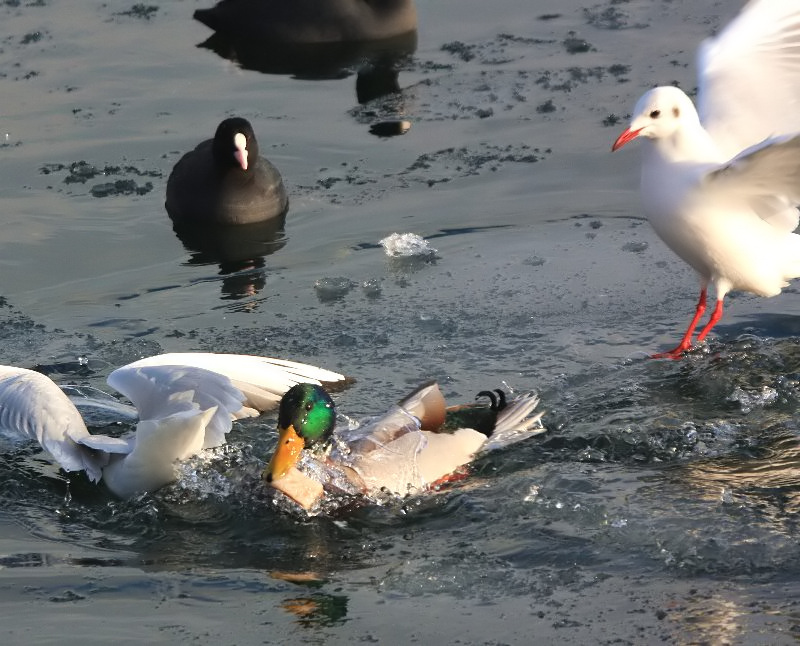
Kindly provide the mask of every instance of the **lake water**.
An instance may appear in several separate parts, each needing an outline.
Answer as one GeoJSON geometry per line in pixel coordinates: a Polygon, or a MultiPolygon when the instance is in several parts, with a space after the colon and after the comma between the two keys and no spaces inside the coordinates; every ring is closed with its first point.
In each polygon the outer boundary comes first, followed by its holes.
{"type": "Polygon", "coordinates": [[[436,377],[452,401],[469,401],[482,389],[504,386],[541,393],[548,434],[477,461],[472,478],[423,499],[313,519],[296,518],[272,506],[256,478],[276,439],[274,415],[236,426],[227,448],[183,466],[179,482],[158,492],[123,503],[78,477],[65,478],[33,445],[0,439],[0,633],[3,643],[397,644],[664,643],[794,643],[800,629],[797,524],[800,499],[797,406],[800,399],[800,309],[795,286],[774,299],[734,296],[708,347],[680,361],[649,361],[646,354],[673,346],[692,314],[698,285],[691,271],[659,242],[638,208],[638,151],[609,152],[636,99],[648,86],[676,82],[693,89],[695,46],[736,13],[739,2],[693,1],[419,0],[419,40],[414,54],[395,63],[400,92],[359,104],[353,70],[272,74],[241,54],[242,66],[201,45],[211,34],[191,13],[212,3],[6,1],[0,4],[0,272],[2,363],[38,367],[58,381],[102,388],[108,371],[143,355],[164,351],[211,350],[287,357],[346,372],[357,383],[335,396],[342,412],[354,417],[381,412],[417,383],[436,377]],[[284,228],[235,239],[178,239],[163,208],[166,179],[174,162],[232,113],[252,120],[263,152],[281,171],[292,199],[284,228]],[[436,250],[435,259],[388,258],[379,241],[394,232],[423,235],[436,250]],[[403,136],[376,137],[372,125],[402,118],[412,125],[403,136]]]}

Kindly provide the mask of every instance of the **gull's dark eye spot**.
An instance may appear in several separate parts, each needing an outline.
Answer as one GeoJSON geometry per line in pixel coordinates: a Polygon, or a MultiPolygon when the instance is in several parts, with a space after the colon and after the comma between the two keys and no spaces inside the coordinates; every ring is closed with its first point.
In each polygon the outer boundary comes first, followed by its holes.
{"type": "Polygon", "coordinates": [[[654,110],[649,113],[650,118],[654,119],[658,119],[660,117],[661,111],[659,110],[654,110]]]}
{"type": "Polygon", "coordinates": [[[672,113],[675,118],[678,118],[680,114],[680,111],[678,107],[676,106],[672,108],[672,113]]]}

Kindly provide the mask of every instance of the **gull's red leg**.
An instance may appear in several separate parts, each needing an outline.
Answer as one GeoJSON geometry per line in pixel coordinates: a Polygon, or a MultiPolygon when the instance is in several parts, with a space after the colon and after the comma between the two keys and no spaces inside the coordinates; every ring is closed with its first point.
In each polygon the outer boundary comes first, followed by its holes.
{"type": "Polygon", "coordinates": [[[697,337],[697,342],[702,341],[721,318],[723,314],[723,300],[719,299],[716,303],[715,308],[708,322],[697,337]]]}
{"type": "MultiPolygon", "coordinates": [[[[653,359],[665,358],[678,359],[687,350],[691,347],[692,339],[695,330],[706,308],[707,290],[705,285],[701,290],[695,313],[693,318],[689,326],[680,343],[673,349],[667,352],[650,355],[653,359]]],[[[711,319],[708,324],[704,327],[698,340],[702,340],[711,328],[717,321],[722,314],[721,301],[718,301],[711,319]],[[719,315],[715,321],[714,317],[717,313],[719,309],[719,315]]]]}

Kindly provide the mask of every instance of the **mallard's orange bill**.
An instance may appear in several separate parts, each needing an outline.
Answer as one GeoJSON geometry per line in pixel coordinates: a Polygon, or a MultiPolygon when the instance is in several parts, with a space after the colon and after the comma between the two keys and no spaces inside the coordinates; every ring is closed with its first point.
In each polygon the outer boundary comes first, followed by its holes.
{"type": "Polygon", "coordinates": [[[291,468],[296,466],[305,443],[303,439],[297,434],[292,425],[280,430],[278,443],[274,454],[267,468],[263,474],[263,479],[270,483],[281,478],[285,477],[291,468]]]}
{"type": "Polygon", "coordinates": [[[324,489],[321,483],[310,478],[301,472],[297,468],[291,467],[284,476],[275,479],[270,484],[273,488],[283,493],[305,509],[309,511],[324,494],[324,489]]]}

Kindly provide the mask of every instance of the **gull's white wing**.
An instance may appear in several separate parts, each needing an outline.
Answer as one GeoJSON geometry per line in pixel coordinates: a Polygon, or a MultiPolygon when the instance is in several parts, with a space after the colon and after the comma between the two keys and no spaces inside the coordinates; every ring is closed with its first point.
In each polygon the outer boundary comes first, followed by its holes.
{"type": "Polygon", "coordinates": [[[226,435],[232,427],[232,422],[241,412],[244,395],[226,376],[209,370],[188,365],[141,365],[137,362],[112,371],[107,380],[110,385],[129,399],[136,406],[141,420],[164,420],[178,413],[193,413],[215,409],[207,425],[202,448],[211,448],[224,444],[226,435]]]}
{"type": "Polygon", "coordinates": [[[751,0],[734,19],[718,35],[703,42],[698,55],[698,110],[703,125],[723,153],[730,157],[751,146],[771,137],[800,132],[800,3],[796,0],[751,0]]]}
{"type": "Polygon", "coordinates": [[[243,393],[224,375],[193,366],[156,365],[152,366],[125,366],[113,372],[108,379],[109,384],[133,402],[140,417],[136,433],[120,438],[90,434],[77,408],[57,385],[44,374],[21,368],[0,365],[0,431],[10,431],[38,441],[66,471],[85,470],[89,478],[96,482],[102,478],[114,494],[125,497],[137,492],[157,489],[175,478],[174,462],[197,454],[201,449],[222,445],[234,419],[242,410],[243,393]]]}
{"type": "Polygon", "coordinates": [[[101,478],[103,466],[108,462],[108,455],[101,453],[95,453],[82,446],[81,442],[90,435],[78,411],[69,399],[54,382],[43,374],[22,368],[0,365],[0,430],[19,433],[39,442],[66,471],[85,470],[90,479],[96,482],[101,478]]]}
{"type": "Polygon", "coordinates": [[[145,358],[129,364],[126,368],[145,366],[172,365],[177,366],[193,366],[221,374],[228,378],[245,396],[245,405],[260,412],[276,407],[284,393],[298,383],[333,383],[345,381],[344,375],[310,365],[290,361],[251,355],[219,354],[215,353],[168,353],[145,358]]]}
{"type": "Polygon", "coordinates": [[[790,233],[797,228],[799,214],[796,205],[800,204],[800,135],[771,139],[746,149],[721,168],[707,175],[705,179],[705,188],[710,192],[720,194],[720,204],[724,206],[725,200],[740,198],[762,218],[780,230],[790,233]]]}

